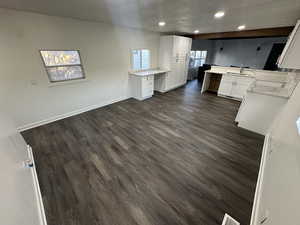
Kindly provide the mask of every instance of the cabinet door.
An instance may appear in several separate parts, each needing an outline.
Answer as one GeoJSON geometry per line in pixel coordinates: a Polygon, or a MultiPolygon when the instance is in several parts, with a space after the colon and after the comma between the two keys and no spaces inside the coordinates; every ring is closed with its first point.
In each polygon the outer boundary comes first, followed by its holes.
{"type": "Polygon", "coordinates": [[[186,84],[187,78],[189,67],[190,54],[192,43],[192,39],[188,38],[186,38],[186,52],[185,67],[185,76],[184,81],[186,84]]]}
{"type": "Polygon", "coordinates": [[[191,39],[189,38],[185,38],[184,36],[183,41],[184,43],[182,47],[183,48],[182,52],[184,60],[183,61],[182,66],[182,70],[183,76],[182,74],[181,80],[182,84],[185,84],[187,80],[188,69],[189,65],[189,59],[191,47],[191,39]]]}
{"type": "Polygon", "coordinates": [[[251,84],[254,80],[253,78],[245,77],[239,77],[237,75],[233,81],[232,90],[232,97],[242,99],[245,94],[246,94],[247,90],[251,84]]]}
{"type": "Polygon", "coordinates": [[[180,37],[176,36],[173,36],[173,56],[177,59],[179,58],[180,48],[181,42],[180,37]]]}
{"type": "Polygon", "coordinates": [[[177,63],[177,75],[176,86],[179,86],[184,84],[185,83],[184,78],[185,80],[185,66],[184,62],[180,61],[182,62],[177,63]]]}
{"type": "Polygon", "coordinates": [[[248,87],[248,85],[240,84],[236,83],[238,82],[233,82],[232,86],[231,95],[231,96],[235,98],[242,99],[246,92],[248,87]]]}
{"type": "Polygon", "coordinates": [[[143,97],[148,97],[153,95],[154,85],[154,77],[152,76],[147,76],[142,78],[142,89],[141,87],[142,93],[142,97],[145,98],[143,97]]]}
{"type": "Polygon", "coordinates": [[[165,81],[165,87],[163,91],[167,91],[172,88],[172,80],[173,72],[171,72],[173,71],[169,72],[166,74],[165,81]]]}
{"type": "Polygon", "coordinates": [[[223,73],[220,85],[218,90],[218,94],[220,95],[231,96],[232,83],[233,81],[232,76],[228,75],[224,75],[223,73]]]}
{"type": "Polygon", "coordinates": [[[242,77],[236,76],[236,77],[235,79],[238,84],[250,86],[250,84],[256,79],[249,77],[242,77]]]}
{"type": "Polygon", "coordinates": [[[169,75],[168,83],[166,84],[168,84],[168,88],[166,89],[171,89],[179,85],[180,81],[179,82],[180,78],[180,64],[178,62],[174,62],[172,65],[172,67],[171,71],[169,75]]]}
{"type": "Polygon", "coordinates": [[[182,85],[186,83],[188,70],[189,59],[189,55],[191,47],[191,39],[189,38],[183,37],[179,37],[178,46],[177,45],[178,55],[178,61],[177,59],[178,67],[177,71],[178,73],[178,82],[177,86],[182,85]]]}

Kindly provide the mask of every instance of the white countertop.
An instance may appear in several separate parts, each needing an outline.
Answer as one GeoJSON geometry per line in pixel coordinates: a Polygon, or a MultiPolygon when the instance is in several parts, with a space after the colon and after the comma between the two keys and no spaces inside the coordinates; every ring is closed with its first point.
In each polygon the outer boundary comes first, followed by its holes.
{"type": "Polygon", "coordinates": [[[250,92],[258,94],[268,95],[276,97],[289,98],[291,95],[291,90],[284,88],[277,88],[265,86],[258,86],[248,90],[248,92],[250,92]]]}
{"type": "Polygon", "coordinates": [[[285,82],[281,82],[272,80],[269,81],[265,80],[260,80],[256,79],[256,81],[251,85],[247,91],[250,92],[278,97],[289,98],[292,94],[299,81],[299,77],[298,77],[294,74],[289,74],[285,82]]]}
{"type": "Polygon", "coordinates": [[[244,77],[251,77],[255,79],[255,81],[249,88],[246,92],[249,92],[277,97],[288,98],[291,96],[295,87],[299,81],[300,77],[293,73],[284,72],[252,69],[244,68],[228,67],[212,66],[210,70],[204,72],[211,73],[215,73],[225,75],[244,77]]]}
{"type": "Polygon", "coordinates": [[[244,76],[253,77],[260,80],[265,80],[277,82],[285,82],[285,80],[288,74],[288,72],[273,71],[265,70],[254,69],[246,68],[228,67],[216,66],[212,66],[210,70],[204,71],[208,73],[225,74],[231,74],[235,76],[244,76]]]}
{"type": "Polygon", "coordinates": [[[152,75],[166,73],[170,71],[164,70],[155,69],[153,70],[140,71],[134,72],[129,72],[130,75],[141,76],[150,76],[152,75]]]}

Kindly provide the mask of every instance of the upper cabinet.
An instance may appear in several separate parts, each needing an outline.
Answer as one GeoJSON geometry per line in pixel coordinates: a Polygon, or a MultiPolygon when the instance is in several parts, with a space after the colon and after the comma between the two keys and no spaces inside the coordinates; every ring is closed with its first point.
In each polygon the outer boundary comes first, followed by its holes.
{"type": "Polygon", "coordinates": [[[300,26],[300,21],[299,19],[293,31],[290,35],[290,36],[282,53],[278,61],[278,66],[281,68],[296,69],[300,69],[300,59],[299,61],[300,55],[300,29],[299,24],[300,26]]]}

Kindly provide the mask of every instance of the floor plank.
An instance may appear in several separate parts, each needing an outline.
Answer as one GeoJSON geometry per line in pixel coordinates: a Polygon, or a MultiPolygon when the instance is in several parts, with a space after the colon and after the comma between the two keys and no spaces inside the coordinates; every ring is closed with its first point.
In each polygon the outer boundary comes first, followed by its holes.
{"type": "Polygon", "coordinates": [[[234,122],[239,105],[236,101],[218,97],[212,94],[201,95],[199,84],[195,80],[182,88],[163,94],[156,93],[154,97],[141,102],[131,99],[33,129],[22,133],[28,143],[32,146],[36,160],[43,199],[45,204],[46,214],[49,225],[184,225],[220,225],[225,211],[245,225],[249,223],[263,141],[263,136],[238,128],[234,122]]]}

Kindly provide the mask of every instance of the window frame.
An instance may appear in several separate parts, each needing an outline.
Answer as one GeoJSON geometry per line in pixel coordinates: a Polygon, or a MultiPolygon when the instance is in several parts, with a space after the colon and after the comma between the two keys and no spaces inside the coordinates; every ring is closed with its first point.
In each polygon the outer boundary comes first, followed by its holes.
{"type": "Polygon", "coordinates": [[[197,60],[200,60],[198,61],[202,62],[200,61],[204,59],[204,61],[202,65],[201,66],[206,63],[207,55],[208,51],[206,50],[191,50],[190,54],[194,61],[193,64],[193,68],[197,68],[196,67],[195,65],[197,60]],[[198,51],[199,53],[200,51],[200,56],[198,59],[196,56],[198,51]],[[206,52],[205,57],[206,58],[202,57],[202,52],[206,52]],[[195,53],[193,57],[192,56],[192,52],[193,52],[195,53]]]}
{"type": "Polygon", "coordinates": [[[86,76],[83,65],[82,64],[82,60],[80,52],[80,50],[78,49],[41,49],[39,51],[41,59],[47,74],[49,82],[52,84],[56,83],[60,83],[74,81],[82,80],[86,80],[86,76]],[[44,60],[42,53],[44,51],[62,51],[66,52],[71,51],[76,51],[78,54],[80,62],[80,64],[65,65],[61,65],[47,66],[44,60]],[[51,77],[48,71],[48,68],[68,67],[75,67],[73,66],[77,66],[81,67],[82,75],[82,77],[78,78],[68,79],[64,80],[52,81],[51,77]]]}
{"type": "Polygon", "coordinates": [[[146,71],[151,69],[151,50],[148,48],[139,48],[137,49],[131,49],[130,53],[131,63],[131,71],[136,72],[142,71],[146,71]],[[134,64],[134,60],[133,51],[141,51],[143,50],[148,50],[149,52],[149,68],[147,69],[142,69],[142,65],[143,63],[142,58],[142,54],[139,55],[141,55],[140,62],[140,70],[134,70],[133,66],[134,64]]]}

